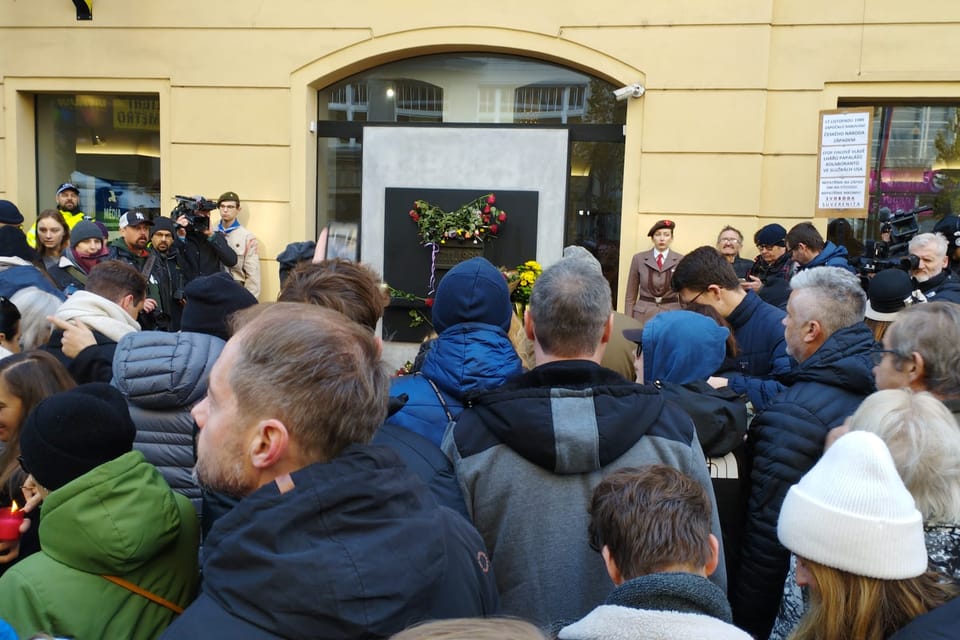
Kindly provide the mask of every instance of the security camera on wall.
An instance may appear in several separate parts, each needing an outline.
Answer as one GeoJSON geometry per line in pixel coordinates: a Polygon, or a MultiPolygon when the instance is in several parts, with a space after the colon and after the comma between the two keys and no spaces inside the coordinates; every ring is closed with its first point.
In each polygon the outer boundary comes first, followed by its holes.
{"type": "Polygon", "coordinates": [[[615,97],[617,101],[624,101],[631,97],[636,98],[642,97],[646,91],[643,85],[638,82],[620,88],[613,91],[615,97]]]}

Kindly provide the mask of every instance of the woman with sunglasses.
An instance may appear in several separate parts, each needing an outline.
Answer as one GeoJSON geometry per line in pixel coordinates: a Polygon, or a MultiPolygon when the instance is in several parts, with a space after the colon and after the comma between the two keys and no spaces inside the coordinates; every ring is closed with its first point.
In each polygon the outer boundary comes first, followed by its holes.
{"type": "MultiPolygon", "coordinates": [[[[15,500],[20,508],[26,505],[27,499],[22,488],[28,475],[21,467],[18,458],[20,454],[20,432],[24,418],[42,400],[51,395],[74,387],[75,383],[66,370],[54,357],[44,352],[34,351],[15,354],[0,361],[0,466],[0,509],[9,508],[15,500]]],[[[34,523],[18,542],[0,542],[0,575],[17,560],[40,549],[35,523],[39,521],[39,512],[27,513],[34,523]]]]}

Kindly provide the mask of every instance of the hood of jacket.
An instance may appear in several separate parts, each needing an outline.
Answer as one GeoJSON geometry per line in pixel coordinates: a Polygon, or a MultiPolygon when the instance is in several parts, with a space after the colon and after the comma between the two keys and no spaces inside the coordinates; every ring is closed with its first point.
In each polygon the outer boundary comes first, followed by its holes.
{"type": "Polygon", "coordinates": [[[76,292],[67,299],[57,310],[55,316],[62,320],[77,320],[91,329],[99,332],[116,342],[129,332],[141,330],[138,322],[132,318],[117,304],[99,295],[82,290],[76,292]]]}
{"type": "Polygon", "coordinates": [[[498,326],[505,332],[509,330],[513,311],[508,288],[503,274],[487,260],[481,257],[475,257],[458,264],[443,277],[438,286],[431,313],[432,322],[437,332],[441,334],[451,327],[465,322],[482,323],[498,326]]]}
{"type": "Polygon", "coordinates": [[[124,575],[146,564],[165,548],[177,541],[181,526],[181,516],[174,494],[155,467],[147,462],[139,451],[131,451],[84,474],[51,493],[44,501],[40,522],[39,536],[43,552],[55,560],[78,570],[95,574],[124,575]]]}
{"type": "Polygon", "coordinates": [[[862,321],[837,331],[827,339],[821,347],[806,360],[787,373],[782,375],[781,380],[787,386],[800,382],[818,382],[845,389],[851,393],[867,395],[876,390],[871,352],[877,346],[872,332],[862,321]]]}
{"type": "Polygon", "coordinates": [[[438,509],[426,486],[409,472],[393,451],[383,446],[350,446],[340,456],[326,463],[316,463],[290,474],[294,488],[282,494],[275,482],[261,487],[217,521],[204,543],[204,593],[232,616],[283,638],[322,637],[385,637],[407,626],[406,621],[423,619],[432,606],[437,584],[444,579],[450,552],[445,542],[452,511],[438,509]]]}
{"type": "Polygon", "coordinates": [[[642,337],[644,372],[645,379],[682,384],[705,380],[720,369],[726,356],[726,341],[730,332],[726,327],[721,327],[712,318],[690,311],[680,310],[660,313],[649,320],[643,327],[642,337]]]}
{"type": "MultiPolygon", "coordinates": [[[[676,424],[673,419],[662,419],[666,404],[661,392],[651,385],[640,385],[627,381],[617,373],[586,360],[564,360],[541,365],[515,378],[500,388],[470,397],[471,417],[485,428],[481,434],[468,434],[469,429],[458,430],[458,438],[490,437],[505,444],[530,462],[557,474],[581,474],[597,470],[619,458],[643,437],[655,431],[668,438],[689,440],[675,431],[679,428],[691,427],[688,417],[685,424],[676,424]],[[595,447],[584,444],[584,438],[597,443],[598,458],[577,454],[595,447]]],[[[482,443],[464,443],[465,451],[483,447],[482,443]]]]}
{"type": "Polygon", "coordinates": [[[522,363],[507,335],[500,327],[481,323],[461,323],[448,329],[438,336],[425,356],[421,372],[447,394],[460,400],[466,393],[494,388],[503,384],[509,379],[523,372],[522,363]]]}
{"type": "Polygon", "coordinates": [[[128,333],[118,341],[112,367],[113,373],[112,385],[120,390],[130,403],[146,409],[161,410],[191,406],[205,396],[211,369],[226,343],[218,337],[205,334],[189,332],[170,333],[155,331],[128,333]]]}

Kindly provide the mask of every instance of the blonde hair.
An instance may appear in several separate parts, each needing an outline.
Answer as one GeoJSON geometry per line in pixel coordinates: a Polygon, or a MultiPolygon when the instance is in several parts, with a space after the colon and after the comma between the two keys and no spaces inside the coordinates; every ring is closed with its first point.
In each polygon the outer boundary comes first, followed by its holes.
{"type": "Polygon", "coordinates": [[[804,559],[797,559],[805,565],[814,579],[815,585],[811,590],[810,607],[790,636],[788,640],[884,640],[918,616],[924,614],[949,600],[958,593],[957,587],[935,572],[929,571],[915,578],[900,580],[885,580],[860,576],[804,559]]]}
{"type": "Polygon", "coordinates": [[[391,640],[545,640],[545,635],[530,623],[518,619],[502,618],[465,618],[441,620],[422,623],[391,636],[391,640]]]}
{"type": "Polygon", "coordinates": [[[960,524],[960,427],[951,413],[942,402],[928,392],[915,393],[907,389],[881,390],[867,397],[849,420],[850,429],[874,432],[887,444],[901,478],[913,497],[926,523],[960,524]]]}

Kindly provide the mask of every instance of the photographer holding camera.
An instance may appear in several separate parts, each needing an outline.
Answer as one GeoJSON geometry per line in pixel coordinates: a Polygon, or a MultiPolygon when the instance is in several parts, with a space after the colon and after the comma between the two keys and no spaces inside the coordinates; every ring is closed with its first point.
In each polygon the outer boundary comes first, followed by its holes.
{"type": "Polygon", "coordinates": [[[949,260],[947,256],[948,243],[945,237],[938,233],[922,233],[910,240],[908,249],[910,254],[918,259],[917,267],[910,272],[915,285],[924,296],[927,302],[942,301],[960,303],[960,281],[948,268],[949,260]]]}
{"type": "Polygon", "coordinates": [[[185,261],[187,283],[197,277],[209,275],[222,271],[226,271],[237,264],[237,255],[228,243],[226,236],[222,233],[211,230],[210,221],[210,211],[217,209],[217,203],[202,197],[189,198],[177,195],[178,204],[171,214],[183,235],[181,248],[185,261]]]}

